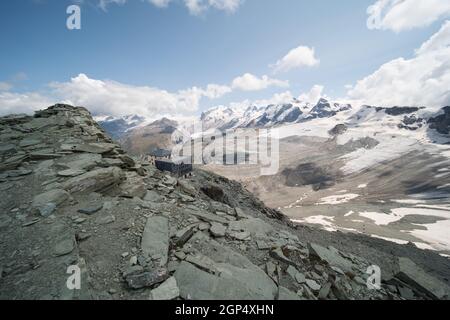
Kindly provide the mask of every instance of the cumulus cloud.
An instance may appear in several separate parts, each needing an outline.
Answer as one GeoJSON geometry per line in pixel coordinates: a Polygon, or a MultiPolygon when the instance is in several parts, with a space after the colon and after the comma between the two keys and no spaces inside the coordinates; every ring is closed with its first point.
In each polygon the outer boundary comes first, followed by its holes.
{"type": "Polygon", "coordinates": [[[232,82],[232,89],[238,89],[244,91],[257,91],[265,89],[271,86],[284,87],[288,87],[290,82],[270,78],[266,75],[264,75],[260,78],[250,73],[247,73],[243,75],[235,78],[232,82]]]}
{"type": "Polygon", "coordinates": [[[422,45],[417,51],[416,49],[416,54],[419,55],[426,54],[427,52],[431,52],[439,50],[450,46],[450,21],[446,21],[438,32],[434,34],[431,38],[424,43],[422,45]]]}
{"type": "Polygon", "coordinates": [[[45,96],[35,92],[27,93],[0,92],[0,114],[4,115],[9,114],[29,113],[43,108],[49,106],[55,102],[55,101],[45,96]]]}
{"type": "Polygon", "coordinates": [[[410,59],[399,58],[386,63],[372,74],[357,82],[355,86],[347,92],[349,97],[362,103],[377,105],[409,105],[439,107],[445,105],[450,105],[450,24],[448,20],[436,34],[435,34],[416,51],[414,57],[410,59]]]}
{"type": "Polygon", "coordinates": [[[88,107],[91,112],[98,115],[106,115],[121,116],[129,114],[137,114],[149,117],[157,117],[162,114],[170,114],[177,115],[190,114],[197,111],[202,98],[217,99],[232,90],[227,86],[211,84],[204,88],[193,87],[176,92],[172,92],[147,86],[132,86],[109,80],[100,80],[92,79],[83,73],[66,82],[54,82],[49,85],[50,91],[44,94],[35,92],[22,94],[9,92],[0,92],[0,113],[4,114],[22,112],[29,113],[35,110],[43,108],[55,103],[60,102],[88,107]]]}
{"type": "Polygon", "coordinates": [[[230,85],[209,84],[204,87],[192,87],[174,92],[148,86],[133,86],[110,80],[103,80],[93,79],[84,74],[80,74],[65,82],[53,82],[48,85],[48,89],[44,92],[33,92],[21,94],[9,92],[12,87],[8,82],[0,82],[0,114],[22,112],[29,113],[35,110],[40,109],[59,102],[88,107],[94,115],[104,115],[121,116],[131,114],[137,114],[152,118],[156,118],[162,115],[172,115],[181,116],[192,114],[197,111],[202,99],[218,99],[235,90],[250,91],[263,90],[271,86],[288,87],[290,82],[270,78],[264,75],[260,78],[248,73],[234,79],[230,85]]]}
{"type": "Polygon", "coordinates": [[[427,26],[440,19],[450,16],[450,1],[444,0],[378,0],[366,10],[369,16],[367,23],[368,29],[373,29],[392,30],[396,32],[427,26]]]}
{"type": "Polygon", "coordinates": [[[212,99],[218,98],[230,91],[227,87],[218,85],[211,84],[205,89],[194,87],[173,93],[156,88],[145,86],[132,86],[109,80],[99,80],[91,79],[84,74],[80,74],[69,82],[51,84],[54,94],[71,104],[89,106],[90,109],[97,114],[119,115],[130,114],[138,114],[153,117],[159,114],[182,114],[195,112],[199,106],[200,100],[204,97],[212,99]]]}
{"type": "Polygon", "coordinates": [[[311,91],[301,94],[298,98],[298,100],[312,104],[316,104],[323,95],[324,86],[320,85],[315,85],[309,90],[311,91]]]}
{"type": "Polygon", "coordinates": [[[276,93],[271,97],[267,99],[256,100],[250,103],[250,105],[262,106],[271,105],[283,104],[292,102],[294,99],[294,97],[290,91],[284,91],[286,92],[276,93]]]}
{"type": "Polygon", "coordinates": [[[272,67],[275,73],[287,72],[293,69],[304,67],[312,67],[318,65],[321,61],[315,57],[315,52],[314,48],[310,48],[306,46],[300,46],[291,50],[282,58],[275,63],[272,67]]]}

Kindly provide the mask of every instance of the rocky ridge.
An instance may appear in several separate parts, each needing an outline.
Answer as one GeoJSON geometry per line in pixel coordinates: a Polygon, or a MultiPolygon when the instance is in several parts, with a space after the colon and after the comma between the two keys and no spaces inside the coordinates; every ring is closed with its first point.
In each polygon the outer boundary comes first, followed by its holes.
{"type": "MultiPolygon", "coordinates": [[[[104,133],[85,108],[62,105],[55,105],[32,116],[14,115],[0,118],[0,208],[0,299],[142,299],[165,300],[175,299],[274,300],[333,299],[445,299],[449,297],[448,278],[405,257],[388,256],[397,262],[383,274],[381,288],[375,290],[367,285],[370,275],[366,272],[370,266],[379,262],[325,244],[312,242],[307,234],[320,234],[319,238],[328,239],[324,232],[293,224],[278,211],[268,208],[239,184],[216,175],[198,170],[189,179],[181,179],[158,171],[150,164],[130,157],[104,133]],[[81,290],[71,290],[67,288],[68,268],[75,265],[81,270],[81,290]]],[[[433,263],[445,266],[447,260],[430,253],[433,263]]],[[[345,239],[338,234],[337,239],[345,239]]]]}

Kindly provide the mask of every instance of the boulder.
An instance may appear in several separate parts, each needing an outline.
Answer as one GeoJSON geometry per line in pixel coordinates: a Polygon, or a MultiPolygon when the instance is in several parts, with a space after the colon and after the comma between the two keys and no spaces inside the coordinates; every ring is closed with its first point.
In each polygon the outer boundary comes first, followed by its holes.
{"type": "Polygon", "coordinates": [[[267,235],[273,231],[273,227],[269,224],[258,218],[250,218],[246,219],[237,221],[233,221],[229,223],[229,230],[247,232],[254,236],[259,237],[267,237],[267,235]]]}
{"type": "Polygon", "coordinates": [[[79,169],[78,169],[68,169],[66,170],[60,171],[56,174],[59,176],[64,177],[75,177],[83,174],[87,171],[79,169]]]}
{"type": "Polygon", "coordinates": [[[114,215],[103,215],[105,216],[100,216],[95,220],[97,224],[102,225],[106,225],[115,222],[115,220],[116,220],[114,215]]]}
{"type": "Polygon", "coordinates": [[[125,280],[130,288],[135,289],[135,290],[150,287],[163,282],[168,278],[167,269],[158,269],[147,272],[135,274],[135,273],[130,274],[125,277],[125,280]]]}
{"type": "Polygon", "coordinates": [[[255,265],[246,257],[224,245],[220,244],[216,241],[211,239],[201,232],[197,232],[188,243],[194,248],[208,257],[210,261],[214,261],[214,268],[220,271],[220,278],[229,278],[242,284],[238,286],[246,288],[245,293],[257,299],[264,299],[273,300],[277,292],[277,287],[271,278],[259,267],[255,265]]]}
{"type": "Polygon", "coordinates": [[[177,285],[177,283],[175,277],[171,277],[163,283],[157,288],[151,291],[151,299],[154,300],[172,300],[178,298],[180,294],[180,291],[177,285]]]}
{"type": "Polygon", "coordinates": [[[77,211],[82,214],[91,215],[101,210],[103,207],[104,206],[103,203],[99,203],[101,204],[94,205],[87,207],[82,208],[77,211]]]}
{"type": "Polygon", "coordinates": [[[65,190],[59,189],[54,189],[34,197],[31,207],[34,212],[38,212],[43,216],[49,216],[56,208],[58,206],[62,204],[69,198],[69,194],[65,190]]]}
{"type": "Polygon", "coordinates": [[[87,143],[85,144],[65,144],[61,145],[61,150],[64,151],[81,152],[97,154],[104,154],[110,152],[115,148],[118,147],[114,144],[108,143],[87,143]]]}
{"type": "Polygon", "coordinates": [[[201,191],[211,199],[215,201],[216,201],[228,204],[229,200],[228,201],[228,197],[224,192],[222,188],[221,189],[218,185],[212,184],[207,185],[201,188],[201,191]]]}
{"type": "Polygon", "coordinates": [[[62,239],[55,245],[54,250],[54,255],[58,257],[66,255],[71,253],[75,248],[75,240],[73,236],[69,236],[62,239]]]}
{"type": "Polygon", "coordinates": [[[398,259],[398,271],[395,276],[398,279],[406,283],[418,291],[434,299],[442,299],[446,297],[450,297],[450,288],[446,284],[430,275],[408,258],[402,257],[398,259]]]}
{"type": "Polygon", "coordinates": [[[102,162],[102,156],[98,154],[84,153],[76,154],[68,155],[64,157],[57,161],[56,165],[61,168],[67,169],[80,170],[84,170],[88,171],[94,168],[102,162]]]}
{"type": "Polygon", "coordinates": [[[146,186],[142,178],[141,177],[137,177],[129,176],[124,183],[122,183],[120,187],[122,191],[121,190],[121,195],[124,197],[131,198],[135,198],[136,197],[142,199],[146,196],[147,192],[146,186]]]}
{"type": "Polygon", "coordinates": [[[324,262],[330,266],[337,267],[341,269],[345,272],[353,272],[353,265],[351,261],[341,256],[337,250],[332,250],[313,243],[308,243],[309,254],[312,259],[317,259],[320,261],[324,262]]]}
{"type": "Polygon", "coordinates": [[[290,301],[301,300],[299,296],[295,293],[291,291],[284,287],[279,287],[279,289],[278,300],[283,301],[290,301]]]}
{"type": "Polygon", "coordinates": [[[206,222],[216,222],[221,224],[228,225],[229,221],[225,218],[212,214],[198,210],[194,210],[190,208],[186,208],[183,212],[188,215],[192,215],[206,222]]]}
{"type": "Polygon", "coordinates": [[[190,263],[183,261],[180,265],[174,276],[176,278],[178,286],[180,290],[180,295],[183,299],[194,300],[273,300],[275,296],[271,293],[266,295],[262,292],[258,292],[251,289],[253,279],[240,279],[230,276],[223,277],[210,274],[195,267],[190,263]]]}
{"type": "Polygon", "coordinates": [[[321,288],[320,284],[318,284],[315,280],[309,279],[307,279],[306,282],[307,286],[314,292],[319,292],[321,288]]]}
{"type": "Polygon", "coordinates": [[[125,179],[125,175],[123,171],[119,168],[115,167],[107,168],[94,170],[68,180],[62,185],[64,189],[71,193],[79,193],[100,192],[109,187],[113,185],[118,185],[125,179]]]}
{"type": "Polygon", "coordinates": [[[210,232],[213,236],[217,238],[224,237],[226,233],[226,228],[224,225],[217,223],[212,222],[211,225],[210,232]]]}
{"type": "Polygon", "coordinates": [[[153,190],[148,190],[145,195],[143,200],[146,201],[150,202],[155,203],[164,201],[164,197],[159,194],[159,193],[153,190]]]}
{"type": "Polygon", "coordinates": [[[166,217],[158,216],[148,218],[142,237],[141,244],[142,251],[145,256],[150,257],[157,255],[161,255],[160,262],[161,265],[166,265],[168,261],[169,241],[169,222],[166,217]]]}
{"type": "Polygon", "coordinates": [[[180,189],[180,190],[189,195],[195,197],[197,196],[197,191],[194,186],[189,183],[188,181],[184,180],[178,180],[178,185],[180,189]]]}

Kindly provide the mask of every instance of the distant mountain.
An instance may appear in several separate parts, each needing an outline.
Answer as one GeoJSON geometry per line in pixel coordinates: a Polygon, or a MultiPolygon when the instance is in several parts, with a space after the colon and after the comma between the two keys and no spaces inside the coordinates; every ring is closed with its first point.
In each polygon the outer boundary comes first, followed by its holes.
{"type": "MultiPolygon", "coordinates": [[[[362,106],[354,107],[348,104],[333,102],[321,97],[315,105],[295,99],[284,103],[265,105],[242,105],[234,107],[216,107],[202,113],[198,121],[200,121],[204,132],[211,131],[222,131],[241,128],[268,128],[294,124],[310,123],[314,120],[325,120],[331,125],[330,130],[336,125],[343,123],[350,126],[377,126],[383,124],[390,126],[394,125],[397,130],[404,130],[415,131],[422,128],[431,129],[430,134],[434,131],[443,134],[448,134],[450,119],[450,106],[439,110],[422,107],[398,106],[390,107],[362,106]]],[[[172,134],[179,128],[189,132],[184,123],[165,118],[150,123],[143,117],[136,115],[119,118],[96,119],[99,123],[113,138],[121,143],[127,151],[133,154],[146,154],[155,149],[171,149],[176,141],[172,141],[172,134]]]]}
{"type": "Polygon", "coordinates": [[[330,117],[335,115],[340,112],[350,110],[352,106],[347,104],[332,103],[322,97],[315,106],[295,99],[282,104],[273,104],[265,106],[257,106],[253,105],[246,107],[241,106],[233,108],[219,107],[208,110],[201,115],[204,130],[214,129],[223,130],[235,128],[247,128],[256,127],[254,128],[269,127],[285,124],[304,122],[312,119],[330,117]]]}
{"type": "Polygon", "coordinates": [[[135,155],[148,154],[157,149],[163,149],[170,150],[173,145],[171,139],[173,133],[177,130],[178,124],[177,122],[166,118],[162,118],[149,124],[131,128],[120,137],[119,141],[125,150],[130,153],[135,155]]]}
{"type": "Polygon", "coordinates": [[[100,117],[95,118],[100,125],[113,139],[118,140],[124,136],[129,130],[138,126],[145,122],[147,118],[137,115],[130,115],[126,116],[117,118],[113,117],[108,117],[104,118],[100,117]]]}

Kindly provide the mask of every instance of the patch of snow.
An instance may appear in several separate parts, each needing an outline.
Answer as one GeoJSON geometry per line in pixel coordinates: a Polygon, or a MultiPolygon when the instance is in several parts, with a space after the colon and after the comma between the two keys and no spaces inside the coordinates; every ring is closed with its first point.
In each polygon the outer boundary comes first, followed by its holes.
{"type": "Polygon", "coordinates": [[[387,225],[388,225],[393,222],[399,221],[403,216],[398,214],[393,213],[389,214],[384,213],[372,212],[360,212],[359,215],[363,217],[367,218],[375,222],[375,224],[380,226],[387,225]]]}
{"type": "Polygon", "coordinates": [[[334,222],[334,217],[319,215],[315,216],[313,216],[307,217],[303,219],[292,220],[293,222],[298,223],[304,223],[321,225],[326,231],[330,231],[334,232],[337,231],[337,230],[333,222],[334,222]]]}
{"type": "Polygon", "coordinates": [[[343,216],[346,217],[350,216],[355,212],[353,211],[349,211],[348,213],[343,216]]]}
{"type": "Polygon", "coordinates": [[[391,210],[393,214],[402,217],[409,215],[413,215],[432,216],[438,217],[446,219],[450,219],[450,211],[446,211],[448,210],[448,208],[444,209],[446,207],[442,207],[442,209],[438,209],[435,207],[432,209],[415,207],[413,208],[399,208],[393,209],[391,210]]]}
{"type": "Polygon", "coordinates": [[[402,244],[403,245],[408,243],[408,241],[397,239],[385,237],[380,236],[376,235],[371,235],[371,237],[380,239],[395,243],[400,244],[402,244]]]}
{"type": "Polygon", "coordinates": [[[423,225],[428,229],[426,230],[414,230],[409,233],[425,241],[431,245],[435,250],[450,250],[450,220],[442,220],[432,224],[423,225]]]}
{"type": "Polygon", "coordinates": [[[358,198],[360,196],[357,194],[345,194],[341,195],[335,195],[322,198],[318,204],[316,205],[329,205],[346,203],[350,201],[351,200],[358,198]]]}
{"type": "Polygon", "coordinates": [[[419,204],[421,205],[417,205],[414,207],[421,208],[430,209],[434,209],[448,211],[450,212],[450,205],[444,206],[446,205],[425,205],[419,204]]]}
{"type": "Polygon", "coordinates": [[[391,200],[394,202],[402,204],[422,204],[427,202],[424,200],[408,199],[401,199],[399,200],[391,200]]]}

